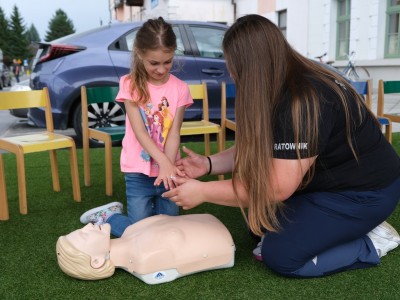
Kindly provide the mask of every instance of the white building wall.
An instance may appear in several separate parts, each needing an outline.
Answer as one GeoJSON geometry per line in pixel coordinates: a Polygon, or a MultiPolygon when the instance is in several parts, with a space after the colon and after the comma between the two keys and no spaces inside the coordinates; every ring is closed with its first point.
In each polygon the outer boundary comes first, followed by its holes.
{"type": "Polygon", "coordinates": [[[237,0],[235,1],[236,5],[236,19],[245,15],[258,13],[258,1],[256,0],[237,0]]]}
{"type": "MultiPolygon", "coordinates": [[[[143,8],[135,8],[135,13],[131,13],[125,9],[123,21],[140,20],[162,16],[167,19],[209,21],[231,24],[239,17],[249,14],[257,13],[266,17],[277,24],[278,11],[287,10],[287,40],[295,49],[305,56],[313,59],[327,51],[328,55],[324,60],[333,60],[337,68],[343,68],[348,61],[336,61],[336,34],[337,0],[159,0],[157,7],[151,8],[151,0],[145,0],[143,8]]],[[[356,51],[355,63],[368,68],[373,79],[373,85],[376,89],[379,79],[392,80],[400,80],[400,59],[384,59],[384,53],[387,0],[351,0],[351,14],[350,43],[349,52],[356,51]]],[[[111,4],[116,0],[109,0],[111,4]]]]}
{"type": "MultiPolygon", "coordinates": [[[[266,0],[264,1],[274,2],[275,10],[262,14],[277,24],[277,20],[278,12],[287,9],[287,40],[295,49],[305,56],[313,59],[327,51],[328,55],[324,60],[331,60],[335,61],[334,67],[343,68],[347,63],[347,61],[336,61],[336,36],[337,0],[298,0],[294,1],[286,0],[266,0]]],[[[384,59],[385,34],[386,18],[386,8],[387,2],[382,0],[351,0],[351,7],[350,36],[349,52],[356,51],[355,61],[356,65],[365,66],[369,71],[373,80],[373,86],[377,89],[378,79],[391,80],[400,80],[400,59],[384,59]]]]}
{"type": "Polygon", "coordinates": [[[145,0],[143,12],[143,19],[153,18],[161,16],[166,19],[175,20],[185,20],[206,21],[219,22],[228,24],[232,24],[234,21],[234,17],[232,0],[201,0],[203,1],[195,0],[159,0],[158,5],[151,9],[151,0],[145,0]]]}

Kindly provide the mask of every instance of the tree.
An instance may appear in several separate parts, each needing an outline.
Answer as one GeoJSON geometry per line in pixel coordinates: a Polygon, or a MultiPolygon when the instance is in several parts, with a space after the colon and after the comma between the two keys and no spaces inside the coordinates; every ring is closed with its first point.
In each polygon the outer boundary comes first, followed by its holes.
{"type": "Polygon", "coordinates": [[[26,39],[27,39],[29,43],[35,42],[39,42],[41,41],[40,37],[36,28],[32,23],[30,27],[27,31],[26,34],[26,39]]]}
{"type": "Polygon", "coordinates": [[[23,19],[20,15],[20,13],[16,5],[14,5],[13,10],[11,15],[10,30],[10,35],[8,39],[9,47],[9,53],[11,57],[23,60],[23,59],[31,57],[30,56],[28,49],[29,44],[26,38],[26,31],[25,26],[23,23],[23,19]]]}
{"type": "Polygon", "coordinates": [[[0,48],[3,52],[3,62],[8,65],[10,62],[10,57],[9,42],[10,30],[7,19],[2,8],[0,6],[0,48]]]}
{"type": "Polygon", "coordinates": [[[75,33],[75,29],[73,25],[73,23],[68,17],[64,11],[60,9],[58,9],[55,14],[55,15],[49,22],[49,29],[46,33],[45,41],[48,42],[56,39],[70,34],[75,33]]]}

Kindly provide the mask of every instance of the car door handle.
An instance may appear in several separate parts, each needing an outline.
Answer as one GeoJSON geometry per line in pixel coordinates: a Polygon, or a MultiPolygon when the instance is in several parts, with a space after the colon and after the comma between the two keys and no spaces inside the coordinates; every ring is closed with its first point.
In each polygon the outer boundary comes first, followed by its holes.
{"type": "Polygon", "coordinates": [[[213,76],[224,75],[224,71],[223,71],[219,69],[215,69],[211,68],[212,69],[202,69],[202,72],[213,76]]]}

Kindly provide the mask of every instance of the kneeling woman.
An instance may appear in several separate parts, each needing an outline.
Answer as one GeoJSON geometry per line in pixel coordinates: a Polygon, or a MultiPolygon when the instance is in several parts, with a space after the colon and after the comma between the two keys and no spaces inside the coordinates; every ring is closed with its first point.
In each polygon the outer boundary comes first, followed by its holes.
{"type": "Polygon", "coordinates": [[[285,276],[302,277],[314,277],[328,275],[339,271],[366,267],[378,264],[381,257],[400,244],[400,237],[391,226],[384,222],[396,208],[400,196],[400,158],[382,134],[376,119],[350,84],[339,75],[304,57],[291,48],[278,28],[266,18],[258,15],[249,15],[238,19],[225,34],[223,42],[224,53],[228,68],[236,86],[235,110],[237,128],[234,147],[207,158],[185,149],[188,156],[178,162],[179,168],[185,172],[188,178],[177,178],[178,187],[163,194],[186,210],[205,202],[247,208],[248,226],[255,234],[264,237],[259,250],[260,257],[268,267],[285,276]],[[232,172],[233,180],[202,182],[193,179],[208,173],[219,174],[232,172]]]}

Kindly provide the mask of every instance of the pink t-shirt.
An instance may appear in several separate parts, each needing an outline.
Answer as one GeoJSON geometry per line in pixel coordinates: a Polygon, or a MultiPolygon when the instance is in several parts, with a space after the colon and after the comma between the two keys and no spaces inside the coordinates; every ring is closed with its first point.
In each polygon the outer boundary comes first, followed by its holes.
{"type": "MultiPolygon", "coordinates": [[[[142,120],[145,124],[148,132],[151,137],[160,150],[164,151],[164,147],[168,134],[173,122],[177,109],[182,106],[189,107],[193,101],[187,84],[171,74],[168,80],[165,84],[158,86],[148,83],[148,89],[150,96],[150,101],[145,105],[139,107],[142,116],[142,120]]],[[[159,167],[156,161],[142,148],[133,131],[128,117],[126,119],[126,129],[124,138],[122,142],[122,148],[120,162],[122,172],[138,172],[153,177],[159,176],[159,167]]],[[[115,101],[122,102],[126,100],[136,101],[134,100],[130,91],[130,78],[126,75],[120,78],[119,92],[115,101]]],[[[179,150],[176,158],[180,157],[179,150]]]]}

